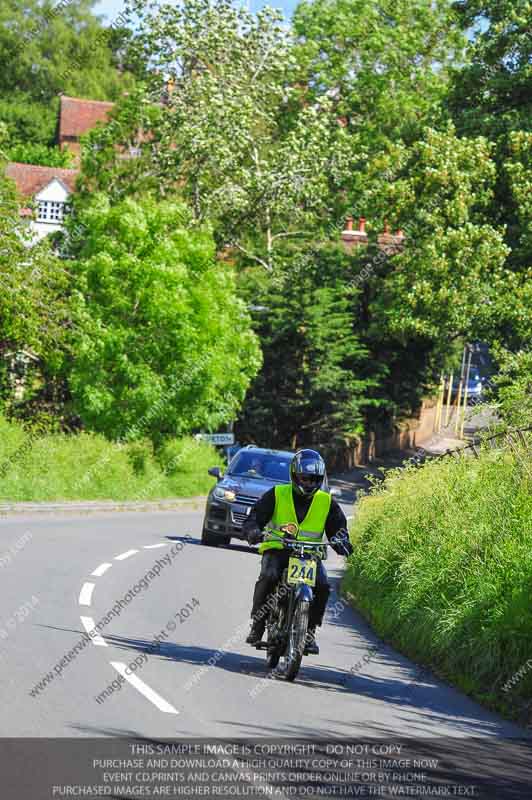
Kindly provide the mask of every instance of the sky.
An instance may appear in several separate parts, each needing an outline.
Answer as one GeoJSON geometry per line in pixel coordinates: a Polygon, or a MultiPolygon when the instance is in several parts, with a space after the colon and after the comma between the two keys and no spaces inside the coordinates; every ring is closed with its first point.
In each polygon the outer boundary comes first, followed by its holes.
{"type": "MultiPolygon", "coordinates": [[[[275,8],[279,8],[284,12],[285,16],[289,17],[297,4],[298,0],[271,0],[267,3],[260,0],[249,0],[250,10],[255,11],[267,4],[275,8]]],[[[123,6],[123,0],[100,0],[95,7],[96,13],[104,15],[110,23],[118,14],[123,6]]]]}

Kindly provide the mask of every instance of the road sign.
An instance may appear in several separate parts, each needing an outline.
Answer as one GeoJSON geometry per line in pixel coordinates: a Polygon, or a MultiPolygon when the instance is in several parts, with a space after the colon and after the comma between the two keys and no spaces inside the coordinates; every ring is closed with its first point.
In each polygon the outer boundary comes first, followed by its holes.
{"type": "Polygon", "coordinates": [[[226,433],[218,433],[212,434],[202,433],[196,434],[195,438],[203,440],[209,442],[214,445],[230,445],[234,444],[235,438],[233,432],[228,432],[226,433]]]}

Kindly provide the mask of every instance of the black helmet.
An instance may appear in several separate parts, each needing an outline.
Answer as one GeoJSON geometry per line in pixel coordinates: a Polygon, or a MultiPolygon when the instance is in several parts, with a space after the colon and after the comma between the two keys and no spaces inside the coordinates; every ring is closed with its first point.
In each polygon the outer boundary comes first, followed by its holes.
{"type": "Polygon", "coordinates": [[[299,451],[295,454],[290,466],[290,475],[293,487],[295,491],[304,496],[313,496],[322,485],[325,474],[325,462],[317,451],[309,449],[304,449],[299,451]]]}

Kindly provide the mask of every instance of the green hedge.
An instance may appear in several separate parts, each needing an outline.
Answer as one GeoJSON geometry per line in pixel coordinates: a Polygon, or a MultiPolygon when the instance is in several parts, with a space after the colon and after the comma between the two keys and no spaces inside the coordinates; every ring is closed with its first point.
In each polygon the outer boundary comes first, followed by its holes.
{"type": "Polygon", "coordinates": [[[0,501],[44,501],[105,499],[120,500],[145,500],[206,494],[213,485],[213,478],[206,473],[208,468],[221,463],[219,454],[208,444],[189,437],[170,441],[155,455],[150,441],[133,442],[125,444],[111,443],[102,436],[88,433],[76,435],[54,434],[33,436],[16,423],[10,423],[0,416],[0,501]]]}
{"type": "Polygon", "coordinates": [[[512,716],[527,719],[532,702],[532,641],[532,453],[523,447],[514,453],[482,450],[480,458],[452,457],[429,462],[422,467],[388,471],[385,481],[360,502],[352,528],[354,548],[343,587],[354,595],[356,604],[381,635],[403,651],[486,704],[512,716]]]}

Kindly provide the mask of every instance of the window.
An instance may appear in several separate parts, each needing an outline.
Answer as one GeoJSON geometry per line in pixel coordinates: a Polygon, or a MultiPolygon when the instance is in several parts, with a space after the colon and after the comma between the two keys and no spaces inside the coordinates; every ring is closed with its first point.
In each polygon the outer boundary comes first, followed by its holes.
{"type": "Polygon", "coordinates": [[[228,469],[228,474],[232,475],[243,476],[247,478],[264,478],[275,481],[286,482],[290,480],[289,465],[290,467],[290,458],[261,453],[256,451],[249,451],[244,449],[239,451],[231,462],[228,469]]]}
{"type": "Polygon", "coordinates": [[[54,223],[63,221],[65,213],[67,212],[66,203],[57,201],[38,201],[38,209],[37,222],[47,222],[54,223]]]}

